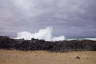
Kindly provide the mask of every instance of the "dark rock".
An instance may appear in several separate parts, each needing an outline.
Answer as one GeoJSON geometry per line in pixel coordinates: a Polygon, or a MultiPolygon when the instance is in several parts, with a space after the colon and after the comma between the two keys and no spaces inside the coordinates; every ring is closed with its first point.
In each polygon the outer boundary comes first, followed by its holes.
{"type": "Polygon", "coordinates": [[[78,56],[76,56],[76,59],[80,59],[80,57],[78,56]]]}

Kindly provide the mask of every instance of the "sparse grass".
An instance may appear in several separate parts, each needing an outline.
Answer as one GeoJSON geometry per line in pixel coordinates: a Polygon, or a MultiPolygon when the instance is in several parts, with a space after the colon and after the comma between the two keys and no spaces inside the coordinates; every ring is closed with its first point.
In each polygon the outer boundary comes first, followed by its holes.
{"type": "Polygon", "coordinates": [[[61,53],[58,52],[58,53],[53,52],[53,53],[45,51],[23,51],[9,50],[0,50],[0,64],[96,64],[96,51],[80,51],[74,52],[76,51],[71,52],[67,52],[61,53]],[[79,59],[75,58],[78,56],[81,58],[79,59]]]}

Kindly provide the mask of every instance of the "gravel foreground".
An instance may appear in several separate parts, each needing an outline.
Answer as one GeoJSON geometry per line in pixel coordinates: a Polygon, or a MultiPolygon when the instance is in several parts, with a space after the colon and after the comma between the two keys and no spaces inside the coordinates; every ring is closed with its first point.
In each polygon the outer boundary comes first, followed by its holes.
{"type": "Polygon", "coordinates": [[[0,50],[0,64],[96,64],[96,51],[79,51],[65,52],[62,53],[58,52],[59,53],[54,52],[40,51],[24,51],[10,50],[0,50]]]}

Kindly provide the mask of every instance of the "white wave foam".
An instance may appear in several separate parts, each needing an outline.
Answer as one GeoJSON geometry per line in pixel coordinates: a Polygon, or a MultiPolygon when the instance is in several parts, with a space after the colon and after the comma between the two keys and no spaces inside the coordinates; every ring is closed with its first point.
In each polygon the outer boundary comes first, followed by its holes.
{"type": "Polygon", "coordinates": [[[48,27],[44,29],[40,29],[37,33],[32,34],[31,32],[27,32],[27,31],[17,33],[17,37],[14,39],[20,39],[31,40],[33,38],[38,39],[42,39],[48,41],[58,41],[65,40],[65,37],[64,36],[54,37],[52,36],[52,32],[53,28],[52,27],[48,27]]]}

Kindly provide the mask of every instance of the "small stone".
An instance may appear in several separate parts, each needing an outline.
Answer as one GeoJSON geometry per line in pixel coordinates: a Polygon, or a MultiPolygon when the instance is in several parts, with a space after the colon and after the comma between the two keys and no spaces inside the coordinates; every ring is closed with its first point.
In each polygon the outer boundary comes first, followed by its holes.
{"type": "Polygon", "coordinates": [[[80,59],[80,57],[78,56],[76,56],[76,59],[80,59]]]}

